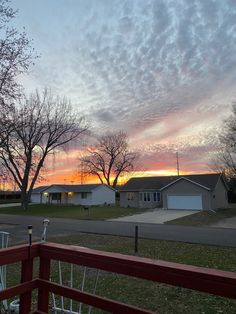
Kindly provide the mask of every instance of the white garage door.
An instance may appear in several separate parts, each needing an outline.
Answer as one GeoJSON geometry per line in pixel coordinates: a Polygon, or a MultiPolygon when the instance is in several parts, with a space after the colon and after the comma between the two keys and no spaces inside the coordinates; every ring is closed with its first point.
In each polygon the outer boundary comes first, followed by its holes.
{"type": "Polygon", "coordinates": [[[167,197],[167,203],[168,209],[181,209],[198,210],[202,210],[202,197],[201,195],[189,196],[176,196],[170,195],[168,196],[167,197]]]}

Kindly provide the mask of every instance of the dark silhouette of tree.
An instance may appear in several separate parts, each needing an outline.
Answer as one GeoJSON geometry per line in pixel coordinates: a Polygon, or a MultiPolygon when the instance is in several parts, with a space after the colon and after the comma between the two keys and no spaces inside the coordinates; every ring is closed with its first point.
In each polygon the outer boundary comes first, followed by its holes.
{"type": "Polygon", "coordinates": [[[105,183],[110,186],[116,187],[119,178],[122,174],[127,173],[134,170],[135,162],[137,158],[137,153],[131,152],[128,146],[128,138],[125,132],[118,131],[120,132],[114,132],[103,135],[97,138],[97,142],[95,146],[88,149],[88,155],[82,158],[81,159],[85,173],[90,175],[94,175],[98,177],[101,183],[105,183]]]}
{"type": "Polygon", "coordinates": [[[26,208],[31,196],[32,190],[48,155],[54,151],[63,148],[65,144],[80,138],[83,133],[88,129],[84,119],[76,112],[65,98],[53,97],[46,89],[42,95],[37,92],[19,103],[10,110],[0,112],[0,158],[3,164],[14,179],[22,194],[22,206],[26,208]]]}
{"type": "Polygon", "coordinates": [[[215,157],[213,161],[213,165],[214,169],[225,174],[225,176],[229,178],[236,177],[236,103],[233,103],[232,108],[232,112],[230,116],[224,121],[221,129],[221,133],[219,135],[220,147],[216,157],[215,157]]]}
{"type": "Polygon", "coordinates": [[[17,80],[18,76],[28,70],[30,66],[37,57],[34,50],[31,46],[31,40],[28,39],[25,32],[20,32],[15,28],[9,26],[11,21],[15,18],[17,12],[12,9],[9,5],[9,0],[2,0],[0,3],[0,109],[4,105],[11,103],[11,101],[16,99],[22,94],[22,90],[21,86],[17,80]]]}

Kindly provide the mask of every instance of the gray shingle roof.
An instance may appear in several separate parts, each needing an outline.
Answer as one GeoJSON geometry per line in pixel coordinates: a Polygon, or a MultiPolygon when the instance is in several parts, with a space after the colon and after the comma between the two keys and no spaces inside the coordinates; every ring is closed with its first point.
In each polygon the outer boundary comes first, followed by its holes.
{"type": "Polygon", "coordinates": [[[96,188],[102,185],[100,184],[84,184],[82,185],[54,185],[52,186],[57,186],[61,187],[67,192],[90,192],[96,188]]]}
{"type": "Polygon", "coordinates": [[[209,189],[214,189],[221,175],[222,174],[215,173],[213,174],[202,174],[194,175],[172,176],[150,177],[131,178],[124,186],[121,190],[122,191],[128,191],[159,190],[181,178],[185,178],[203,186],[209,189]]]}
{"type": "Polygon", "coordinates": [[[56,184],[52,184],[54,185],[47,186],[43,186],[35,188],[32,193],[41,193],[51,187],[58,187],[61,189],[65,190],[65,192],[90,192],[100,186],[102,186],[102,184],[92,184],[74,185],[70,185],[56,184]]]}
{"type": "Polygon", "coordinates": [[[32,192],[33,193],[39,193],[39,194],[48,188],[50,186],[41,186],[34,188],[32,192]]]}

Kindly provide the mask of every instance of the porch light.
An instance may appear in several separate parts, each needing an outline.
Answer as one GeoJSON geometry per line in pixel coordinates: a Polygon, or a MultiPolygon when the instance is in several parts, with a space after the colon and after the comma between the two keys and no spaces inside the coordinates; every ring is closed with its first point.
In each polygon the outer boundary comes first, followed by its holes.
{"type": "Polygon", "coordinates": [[[48,192],[44,192],[44,194],[43,192],[44,196],[48,196],[48,192]]]}
{"type": "Polygon", "coordinates": [[[68,196],[72,196],[73,194],[73,192],[68,192],[68,196]]]}

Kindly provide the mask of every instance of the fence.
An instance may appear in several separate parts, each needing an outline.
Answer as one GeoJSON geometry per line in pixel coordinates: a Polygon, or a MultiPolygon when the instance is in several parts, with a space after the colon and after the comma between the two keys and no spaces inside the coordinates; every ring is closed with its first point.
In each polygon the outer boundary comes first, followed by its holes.
{"type": "Polygon", "coordinates": [[[125,255],[94,250],[81,247],[49,243],[36,243],[31,246],[25,245],[17,246],[0,250],[0,265],[6,265],[18,262],[21,262],[21,283],[13,287],[8,288],[0,292],[0,300],[8,299],[20,295],[20,314],[31,313],[32,291],[38,289],[38,300],[37,309],[34,313],[49,313],[49,296],[51,292],[97,308],[113,313],[132,313],[136,314],[153,313],[130,305],[125,304],[96,295],[58,284],[50,281],[51,267],[51,260],[56,260],[98,269],[148,280],[196,290],[217,295],[236,299],[236,273],[229,272],[162,261],[125,255]],[[36,279],[33,279],[33,262],[36,257],[39,257],[39,273],[36,279]]]}

